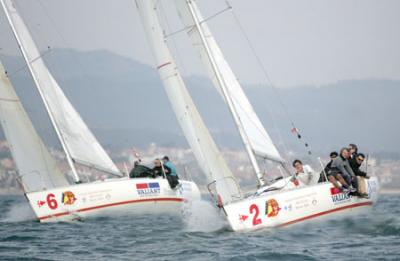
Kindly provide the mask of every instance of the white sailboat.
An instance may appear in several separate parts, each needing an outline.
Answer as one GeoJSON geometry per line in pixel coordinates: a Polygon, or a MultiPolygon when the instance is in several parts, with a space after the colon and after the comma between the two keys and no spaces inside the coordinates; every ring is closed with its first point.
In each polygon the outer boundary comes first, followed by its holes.
{"type": "Polygon", "coordinates": [[[217,193],[218,204],[222,207],[233,230],[250,230],[268,227],[283,226],[322,216],[371,206],[377,199],[378,180],[373,177],[367,180],[370,199],[362,199],[338,192],[329,182],[321,183],[314,182],[308,186],[298,185],[290,181],[291,177],[284,178],[273,184],[266,185],[259,164],[259,160],[269,160],[282,165],[286,169],[285,162],[256,114],[211,33],[194,0],[175,0],[175,4],[193,45],[197,49],[214,85],[222,96],[229,108],[248,155],[260,188],[251,195],[246,197],[240,193],[240,189],[207,130],[186,89],[167,46],[166,41],[157,11],[158,1],[148,0],[135,0],[157,64],[157,68],[168,94],[186,137],[205,173],[209,175],[217,193]],[[204,159],[205,155],[213,155],[211,160],[204,159]]]}
{"type": "Polygon", "coordinates": [[[50,120],[64,151],[76,184],[69,184],[66,178],[58,169],[55,161],[36,132],[10,82],[2,65],[0,67],[0,104],[1,122],[18,170],[19,178],[27,198],[39,221],[51,221],[80,219],[92,216],[108,214],[120,211],[139,214],[144,213],[180,213],[180,207],[183,201],[200,198],[198,187],[193,182],[180,180],[181,185],[179,189],[172,190],[165,178],[139,178],[131,179],[124,177],[98,142],[71,104],[46,67],[36,46],[25,24],[10,0],[1,0],[2,6],[25,61],[44,104],[50,120]],[[94,171],[99,171],[120,177],[103,181],[88,183],[82,183],[77,168],[76,163],[94,171]]]}

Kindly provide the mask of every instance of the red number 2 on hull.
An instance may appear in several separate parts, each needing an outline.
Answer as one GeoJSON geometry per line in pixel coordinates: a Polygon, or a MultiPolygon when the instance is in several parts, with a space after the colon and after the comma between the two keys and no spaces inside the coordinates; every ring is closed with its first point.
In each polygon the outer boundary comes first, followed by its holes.
{"type": "Polygon", "coordinates": [[[55,195],[51,193],[49,194],[48,194],[46,199],[47,201],[47,203],[50,209],[56,209],[58,206],[58,204],[56,200],[55,199],[55,195]]]}
{"type": "Polygon", "coordinates": [[[258,225],[262,223],[262,221],[259,217],[258,219],[259,211],[259,209],[257,205],[256,204],[252,204],[250,207],[249,212],[250,210],[250,214],[254,214],[252,213],[255,212],[253,219],[253,224],[252,222],[253,226],[254,226],[258,225]]]}

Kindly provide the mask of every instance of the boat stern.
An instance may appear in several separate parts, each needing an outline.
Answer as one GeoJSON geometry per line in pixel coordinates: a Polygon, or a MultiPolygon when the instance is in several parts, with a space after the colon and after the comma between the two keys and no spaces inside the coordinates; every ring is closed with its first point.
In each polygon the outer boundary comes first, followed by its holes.
{"type": "Polygon", "coordinates": [[[198,187],[195,183],[191,181],[179,180],[180,184],[180,186],[179,190],[181,191],[183,198],[187,201],[193,201],[200,200],[201,196],[201,195],[200,191],[198,187]]]}

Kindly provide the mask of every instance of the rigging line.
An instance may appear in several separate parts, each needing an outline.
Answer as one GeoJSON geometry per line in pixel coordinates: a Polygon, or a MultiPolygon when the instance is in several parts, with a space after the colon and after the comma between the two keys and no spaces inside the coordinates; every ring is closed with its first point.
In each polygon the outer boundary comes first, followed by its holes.
{"type": "MultiPolygon", "coordinates": [[[[64,36],[61,32],[62,32],[56,25],[55,21],[50,14],[50,13],[46,7],[42,2],[42,0],[38,0],[38,2],[42,10],[46,17],[50,22],[52,27],[54,28],[55,34],[55,35],[62,41],[60,42],[65,44],[67,48],[72,45],[64,36]]],[[[87,74],[86,66],[85,66],[81,63],[79,59],[78,59],[73,55],[67,55],[68,58],[71,59],[73,64],[79,67],[79,73],[80,71],[82,77],[88,79],[87,74]]],[[[60,69],[59,62],[53,62],[53,64],[57,65],[59,71],[60,69]]],[[[64,74],[60,73],[58,77],[63,77],[64,74]]],[[[58,61],[57,59],[54,60],[58,61]]],[[[91,81],[86,81],[89,82],[91,81]]]]}
{"type": "MultiPolygon", "coordinates": [[[[268,138],[268,136],[267,136],[263,133],[265,129],[259,126],[258,127],[256,123],[253,119],[249,118],[247,119],[250,120],[251,124],[252,122],[254,126],[255,126],[259,133],[260,134],[265,138],[268,138]]],[[[234,95],[231,95],[232,99],[237,102],[235,102],[235,106],[237,106],[243,110],[241,111],[246,111],[241,104],[236,98],[234,95]]],[[[230,93],[232,93],[229,90],[227,91],[230,93]]],[[[254,108],[253,109],[254,111],[254,108]]]]}
{"type": "MultiPolygon", "coordinates": [[[[51,23],[56,32],[56,36],[58,36],[60,40],[68,46],[72,46],[71,45],[66,39],[56,25],[55,21],[49,13],[48,9],[44,5],[41,0],[37,0],[43,12],[51,23]]],[[[86,67],[73,55],[67,55],[72,61],[73,63],[79,67],[79,71],[83,77],[88,78],[86,73],[84,72],[87,72],[86,67]]],[[[60,68],[60,63],[56,62],[55,62],[54,66],[55,65],[60,68]]],[[[60,77],[63,77],[64,74],[60,74],[59,78],[60,77]]],[[[92,133],[96,140],[97,140],[96,136],[92,133]]],[[[113,162],[111,158],[109,159],[113,162]]],[[[91,133],[90,129],[89,130],[91,133]]]]}
{"type": "MultiPolygon", "coordinates": [[[[231,9],[233,8],[230,6],[228,6],[228,7],[224,9],[219,11],[208,17],[199,22],[200,26],[203,23],[208,21],[231,9]]],[[[190,29],[196,26],[194,25],[190,25],[192,26],[187,26],[183,28],[173,32],[166,35],[164,36],[167,38],[174,35],[178,34],[182,32],[190,29]]]]}
{"type": "MultiPolygon", "coordinates": [[[[265,130],[264,126],[262,124],[260,120],[261,126],[261,127],[257,125],[255,121],[251,118],[249,117],[248,119],[258,131],[261,136],[268,140],[270,140],[270,138],[265,130]]],[[[246,112],[246,111],[241,104],[236,98],[234,95],[231,95],[232,99],[235,101],[236,101],[235,105],[242,109],[242,111],[246,112]]],[[[275,128],[278,134],[280,139],[283,141],[281,134],[281,133],[277,127],[275,125],[275,128]]],[[[274,119],[275,117],[272,116],[272,114],[268,108],[268,105],[266,108],[267,110],[268,115],[269,113],[270,118],[274,119]]],[[[289,152],[284,141],[283,144],[286,153],[289,152]]],[[[237,79],[238,82],[241,87],[240,81],[237,79]]],[[[227,91],[230,93],[231,93],[229,90],[227,91]]],[[[247,115],[247,114],[248,113],[244,114],[247,115]]],[[[254,112],[254,107],[253,110],[254,112]]]]}
{"type": "MultiPolygon", "coordinates": [[[[282,146],[283,146],[283,150],[286,155],[290,154],[289,153],[289,150],[286,143],[283,138],[282,134],[278,127],[276,123],[277,122],[276,118],[271,111],[269,106],[266,105],[264,106],[267,112],[269,118],[272,119],[272,123],[275,130],[277,134],[282,146]]],[[[261,86],[263,85],[261,84],[260,84],[261,86]]]]}
{"type": "Polygon", "coordinates": [[[55,30],[56,28],[56,33],[61,40],[67,43],[66,39],[63,36],[55,25],[56,25],[55,21],[54,20],[49,14],[47,9],[43,4],[41,0],[38,0],[38,2],[43,11],[46,16],[50,21],[52,25],[54,28],[55,30]]]}
{"type": "MultiPolygon", "coordinates": [[[[283,145],[284,150],[286,154],[287,154],[289,150],[288,149],[284,140],[281,133],[277,127],[275,123],[276,122],[275,118],[268,107],[269,106],[266,106],[267,112],[269,116],[273,121],[273,125],[283,145]]],[[[227,8],[223,10],[231,10],[231,8],[233,13],[233,8],[228,1],[225,1],[227,8]]],[[[262,131],[259,127],[260,135],[262,132],[262,131]]],[[[255,125],[256,125],[254,122],[252,123],[255,125]]],[[[242,29],[241,27],[242,31],[245,31],[242,29]]],[[[254,50],[253,55],[255,52],[254,50]]],[[[261,135],[264,136],[265,138],[265,135],[261,135]]],[[[239,105],[240,107],[240,102],[239,105]]],[[[239,80],[238,81],[239,83],[239,80]]]]}
{"type": "MultiPolygon", "coordinates": [[[[55,27],[56,23],[48,13],[47,9],[46,8],[43,4],[41,0],[38,0],[39,9],[43,12],[45,16],[50,22],[50,23],[55,30],[56,33],[55,33],[58,38],[62,41],[66,42],[64,38],[62,36],[60,32],[56,26],[55,27]]],[[[49,60],[46,62],[51,65],[51,66],[55,72],[60,71],[60,64],[59,59],[53,59],[53,61],[49,60]]],[[[49,41],[51,37],[45,36],[45,38],[43,32],[39,30],[39,31],[42,35],[42,39],[46,39],[46,41],[49,41]]],[[[64,80],[64,74],[59,74],[57,78],[61,80],[64,80]]]]}
{"type": "MultiPolygon", "coordinates": [[[[20,37],[16,29],[9,12],[9,11],[2,0],[2,4],[5,10],[6,15],[13,33],[16,40],[20,46],[20,50],[24,59],[28,66],[30,71],[31,76],[36,86],[38,92],[46,109],[49,118],[52,124],[53,128],[56,133],[65,153],[66,153],[68,163],[77,181],[79,181],[79,177],[77,175],[75,167],[72,161],[68,151],[65,145],[65,141],[63,136],[59,129],[59,127],[56,122],[53,114],[49,106],[48,102],[45,98],[43,93],[40,87],[39,78],[35,73],[33,67],[28,59],[28,55],[22,44],[20,37]]],[[[30,42],[34,39],[30,40],[31,36],[28,32],[27,35],[30,42]]],[[[21,28],[25,28],[25,24],[24,26],[21,28]]],[[[28,30],[27,28],[24,30],[28,30]]],[[[36,45],[34,49],[36,49],[36,45]]],[[[18,18],[21,19],[23,18],[18,18]]]]}
{"type": "Polygon", "coordinates": [[[22,14],[23,11],[24,13],[23,18],[24,16],[24,21],[26,21],[26,25],[30,33],[34,32],[33,35],[38,35],[41,37],[36,37],[36,43],[38,46],[38,42],[43,39],[45,39],[43,36],[43,32],[39,30],[37,30],[37,28],[42,26],[41,25],[36,19],[33,19],[33,17],[32,12],[24,12],[24,8],[26,8],[27,7],[22,8],[22,6],[17,2],[19,1],[11,1],[13,6],[22,14]],[[27,22],[30,21],[32,22],[27,22]],[[28,25],[29,23],[29,27],[28,25]]]}
{"type": "MultiPolygon", "coordinates": [[[[231,9],[231,13],[235,21],[246,40],[254,56],[262,71],[265,78],[270,85],[272,89],[275,93],[278,98],[278,100],[284,111],[292,127],[297,130],[293,120],[291,118],[287,108],[283,102],[282,98],[274,84],[273,84],[265,67],[257,53],[253,45],[240,22],[233,9],[232,7],[231,9]]],[[[224,0],[228,6],[231,6],[228,0],[224,0]]],[[[307,142],[304,146],[309,147],[308,143],[307,142]]],[[[310,149],[309,151],[308,150],[309,154],[311,153],[310,149]]],[[[298,136],[300,140],[301,136],[298,136]]]]}
{"type": "MultiPolygon", "coordinates": [[[[52,48],[49,46],[48,45],[48,49],[39,56],[35,58],[28,62],[31,64],[47,55],[48,54],[52,52],[52,48]]],[[[14,75],[20,72],[21,71],[25,70],[28,66],[25,62],[25,65],[11,72],[7,71],[7,76],[10,78],[14,75]]]]}
{"type": "MultiPolygon", "coordinates": [[[[179,63],[182,66],[179,66],[180,69],[183,73],[183,75],[187,75],[186,67],[185,66],[183,60],[181,56],[175,40],[173,39],[172,38],[171,43],[172,47],[176,56],[174,60],[176,60],[176,65],[177,67],[179,63]]],[[[165,22],[166,26],[168,30],[171,30],[171,27],[168,18],[166,14],[165,9],[161,1],[159,0],[158,3],[158,4],[160,7],[160,13],[159,11],[160,17],[162,14],[162,17],[159,18],[162,18],[165,22]]],[[[167,40],[167,35],[165,34],[165,30],[163,29],[164,38],[167,40]]]]}
{"type": "MultiPolygon", "coordinates": [[[[272,88],[278,97],[279,101],[281,105],[284,109],[287,116],[293,126],[294,126],[294,124],[290,117],[286,107],[283,102],[275,86],[272,82],[266,69],[256,51],[252,43],[249,38],[240,22],[232,8],[231,11],[233,17],[248,44],[261,69],[265,78],[272,88]]],[[[228,0],[226,2],[229,4],[228,0]]]]}

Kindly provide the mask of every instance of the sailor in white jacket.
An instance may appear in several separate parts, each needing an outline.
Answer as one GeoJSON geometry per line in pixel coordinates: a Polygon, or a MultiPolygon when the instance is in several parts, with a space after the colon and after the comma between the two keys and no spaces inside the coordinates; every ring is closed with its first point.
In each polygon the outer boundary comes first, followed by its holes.
{"type": "Polygon", "coordinates": [[[316,184],[318,181],[318,176],[314,171],[309,165],[303,165],[301,161],[297,159],[292,164],[296,171],[295,173],[296,177],[300,182],[301,184],[308,185],[316,184]]]}

